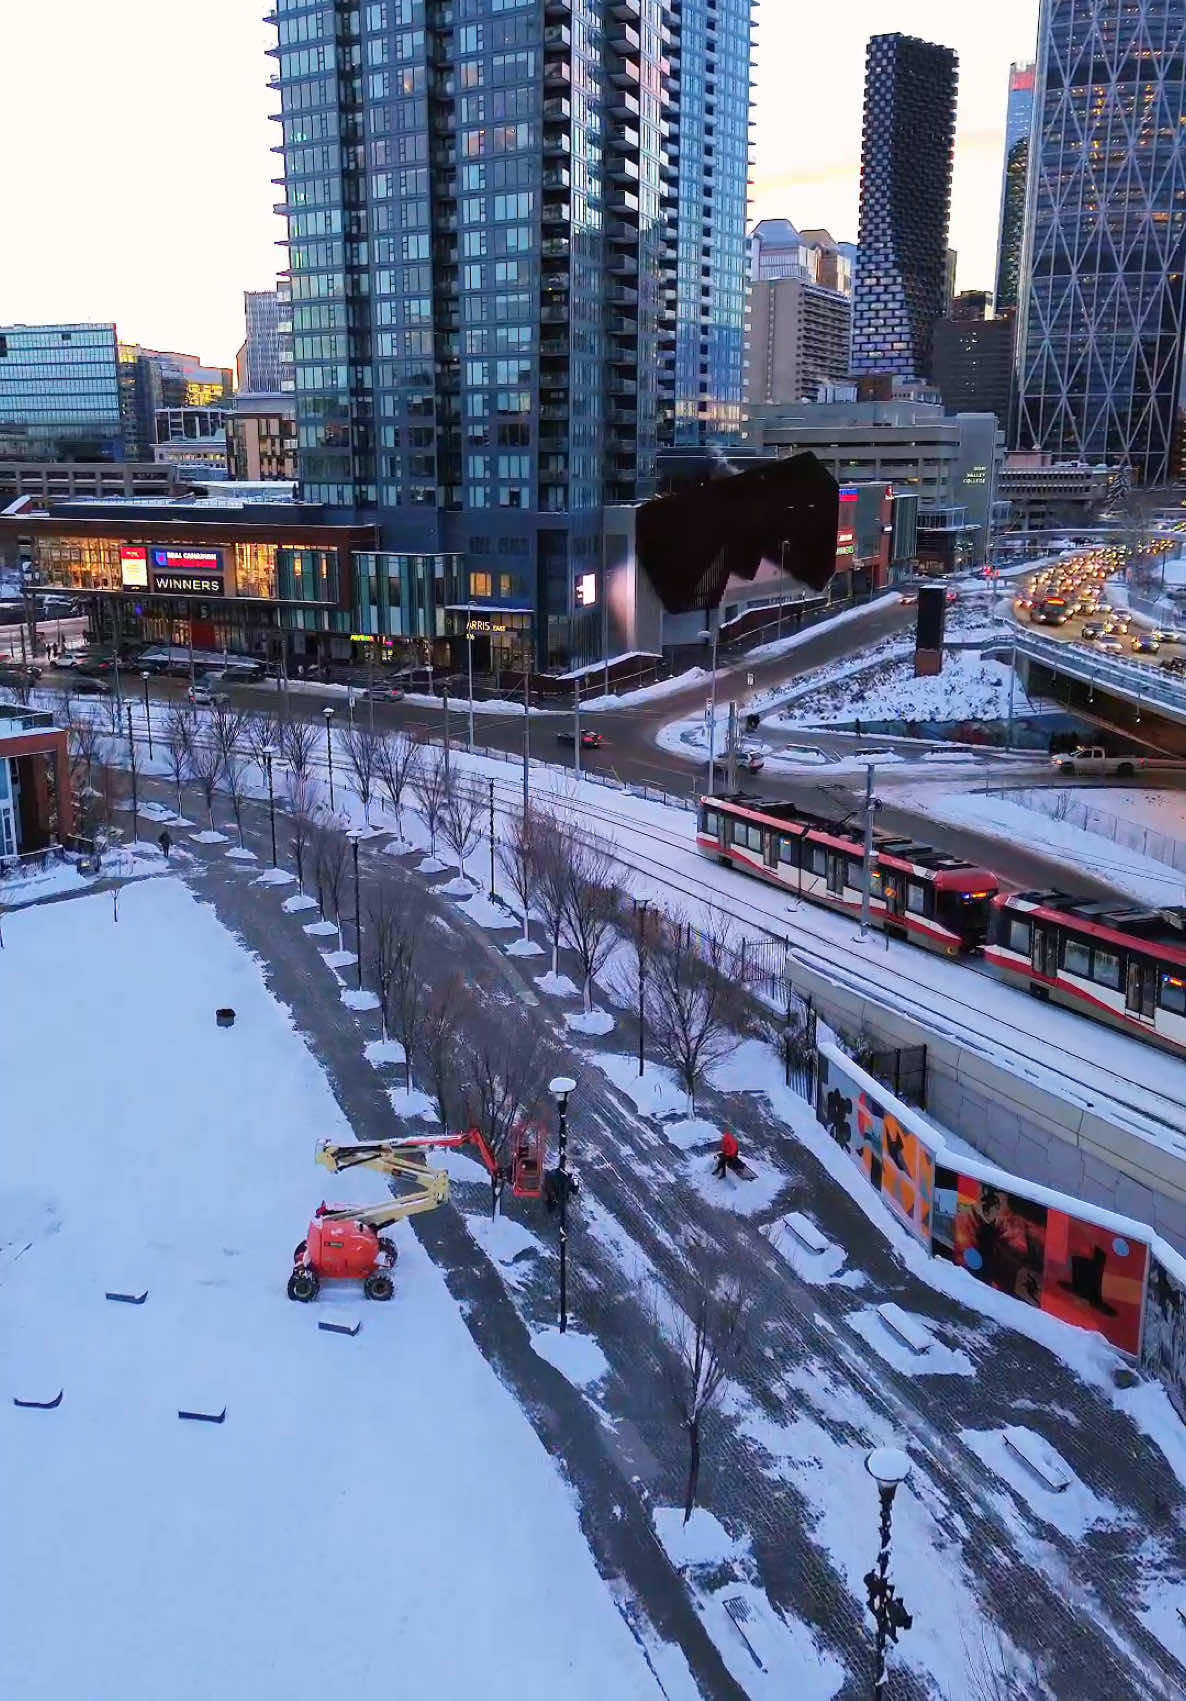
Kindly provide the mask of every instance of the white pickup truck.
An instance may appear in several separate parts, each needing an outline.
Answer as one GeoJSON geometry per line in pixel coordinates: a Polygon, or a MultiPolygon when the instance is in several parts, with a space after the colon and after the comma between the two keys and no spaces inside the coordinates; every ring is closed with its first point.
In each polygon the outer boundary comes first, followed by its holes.
{"type": "Polygon", "coordinates": [[[1145,759],[1139,757],[1110,755],[1102,746],[1082,747],[1050,757],[1052,765],[1061,774],[1087,777],[1114,776],[1122,778],[1131,778],[1139,768],[1145,766],[1145,759]]]}

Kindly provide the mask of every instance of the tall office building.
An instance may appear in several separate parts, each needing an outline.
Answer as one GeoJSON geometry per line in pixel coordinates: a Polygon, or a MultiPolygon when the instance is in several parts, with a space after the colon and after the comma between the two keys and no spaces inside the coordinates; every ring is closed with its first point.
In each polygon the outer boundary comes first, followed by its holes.
{"type": "Polygon", "coordinates": [[[116,329],[113,324],[56,324],[52,325],[0,325],[0,455],[28,461],[39,460],[89,462],[126,459],[116,329]]]}
{"type": "Polygon", "coordinates": [[[1001,205],[998,230],[996,288],[996,307],[998,314],[1017,306],[1030,134],[1034,99],[1035,68],[1033,63],[1014,63],[1010,68],[1001,205]]]}
{"type": "Polygon", "coordinates": [[[544,651],[549,622],[564,623],[600,568],[601,507],[649,492],[660,443],[725,440],[740,427],[744,351],[745,229],[752,0],[277,0],[285,215],[288,220],[301,484],[305,497],[347,510],[375,510],[388,548],[464,555],[480,594],[535,613],[537,647],[544,651]]]}
{"type": "Polygon", "coordinates": [[[852,370],[855,377],[887,375],[911,382],[930,380],[933,326],[946,312],[948,299],[948,231],[956,108],[957,58],[952,50],[908,36],[892,34],[872,37],[867,46],[857,264],[855,269],[852,370]]]}
{"type": "Polygon", "coordinates": [[[1186,325],[1186,159],[1181,142],[1186,124],[1186,0],[1042,0],[1019,310],[1017,446],[1051,451],[1061,459],[1125,463],[1139,483],[1161,484],[1171,473],[1180,414],[1183,338],[1186,325]]]}
{"type": "Polygon", "coordinates": [[[747,367],[747,402],[752,403],[786,403],[816,399],[819,387],[843,383],[847,378],[851,338],[851,298],[838,290],[827,288],[795,274],[751,283],[747,367]]]}
{"type": "Polygon", "coordinates": [[[244,291],[244,304],[246,335],[237,364],[237,382],[239,390],[254,394],[277,395],[292,392],[296,386],[293,363],[291,285],[287,278],[280,278],[274,291],[244,291]]]}
{"type": "Polygon", "coordinates": [[[185,429],[189,436],[198,435],[196,413],[229,405],[233,392],[232,369],[208,367],[196,355],[151,349],[121,341],[118,346],[120,391],[126,449],[129,459],[153,461],[156,445],[173,440],[177,415],[184,413],[195,416],[185,429]],[[174,417],[162,422],[163,413],[174,417]]]}

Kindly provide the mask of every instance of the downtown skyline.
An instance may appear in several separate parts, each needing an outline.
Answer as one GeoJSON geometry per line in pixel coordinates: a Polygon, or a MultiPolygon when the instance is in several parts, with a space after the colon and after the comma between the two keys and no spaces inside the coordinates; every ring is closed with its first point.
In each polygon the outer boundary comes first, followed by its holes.
{"type": "MultiPolygon", "coordinates": [[[[0,71],[0,136],[10,157],[34,162],[12,182],[11,227],[22,232],[23,263],[0,284],[0,321],[115,320],[122,336],[220,361],[232,359],[243,333],[242,291],[270,287],[284,264],[284,223],[271,210],[283,197],[270,179],[279,172],[265,49],[273,38],[258,6],[238,0],[206,0],[200,33],[155,0],[119,0],[120,30],[80,0],[67,0],[51,15],[26,12],[6,25],[10,50],[0,71]],[[152,103],[111,101],[117,63],[120,87],[173,89],[167,108],[183,116],[171,125],[154,120],[152,103]],[[57,97],[51,109],[20,69],[53,56],[57,97]],[[99,162],[96,176],[77,170],[82,157],[99,162]]],[[[984,44],[982,27],[934,0],[851,0],[842,35],[824,17],[768,7],[759,10],[751,219],[785,217],[802,226],[824,225],[840,240],[856,240],[864,47],[869,34],[900,30],[954,48],[961,63],[950,242],[960,254],[958,287],[992,288],[1009,62],[1033,56],[1037,0],[1001,0],[991,43],[984,44]]]]}

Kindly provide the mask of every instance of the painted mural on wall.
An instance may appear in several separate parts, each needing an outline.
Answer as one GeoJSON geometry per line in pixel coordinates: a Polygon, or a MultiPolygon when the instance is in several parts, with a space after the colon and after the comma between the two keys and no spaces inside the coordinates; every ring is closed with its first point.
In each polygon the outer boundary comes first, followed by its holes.
{"type": "Polygon", "coordinates": [[[1186,1421],[1186,1283],[1154,1253],[1150,1259],[1141,1350],[1141,1366],[1161,1381],[1180,1416],[1186,1421]]]}
{"type": "Polygon", "coordinates": [[[1144,1243],[1117,1235],[1112,1230],[1048,1206],[1020,1192],[1011,1192],[996,1183],[940,1166],[936,1169],[933,1220],[933,1251],[957,1263],[988,1285],[1073,1324],[1100,1331],[1117,1348],[1136,1355],[1141,1341],[1141,1319],[1148,1249],[1144,1243]]]}
{"type": "Polygon", "coordinates": [[[921,1138],[881,1101],[826,1058],[821,1058],[818,1115],[836,1143],[851,1156],[897,1217],[926,1245],[930,1248],[934,1165],[933,1155],[921,1138]]]}

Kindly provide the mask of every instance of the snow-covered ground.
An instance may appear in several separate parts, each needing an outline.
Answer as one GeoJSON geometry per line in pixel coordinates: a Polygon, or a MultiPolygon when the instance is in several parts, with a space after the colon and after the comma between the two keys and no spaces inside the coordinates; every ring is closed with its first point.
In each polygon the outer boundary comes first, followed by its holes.
{"type": "MultiPolygon", "coordinates": [[[[0,1444],[4,1532],[0,1552],[0,1690],[23,1701],[201,1701],[302,1696],[325,1677],[353,1694],[396,1692],[448,1701],[536,1696],[658,1698],[659,1688],[585,1547],[571,1493],[510,1395],[478,1353],[440,1275],[402,1224],[396,1300],[386,1306],[330,1289],[315,1308],[285,1298],[290,1253],[323,1189],[312,1160],[315,1138],[352,1138],[323,1073],[266,987],[258,964],[175,879],[126,888],[116,924],[102,895],[9,916],[0,970],[16,991],[4,1000],[6,1119],[28,1137],[6,1140],[0,1188],[0,1444]],[[357,1339],[319,1332],[317,1318],[363,1319],[357,1339]],[[225,1409],[223,1425],[178,1421],[178,1409],[225,1409]],[[62,1406],[51,1411],[15,1409],[11,1397],[46,1399],[62,1389],[62,1406]],[[143,1307],[107,1302],[104,1291],[149,1292],[143,1307]],[[528,1634],[514,1634],[516,1601],[532,1602],[528,1634]],[[215,1008],[236,1009],[233,1028],[216,1027],[215,1008]]],[[[350,1191],[382,1198],[382,1180],[358,1171],[350,1191]]]]}
{"type": "Polygon", "coordinates": [[[1124,820],[1135,823],[1171,837],[1186,840],[1186,796],[1180,791],[1137,788],[1087,787],[1071,787],[1070,792],[1072,800],[1090,808],[1106,811],[1124,820]]]}
{"type": "Polygon", "coordinates": [[[971,790],[953,789],[951,785],[923,786],[913,782],[891,790],[893,802],[950,825],[965,826],[1010,843],[1023,843],[1035,849],[1053,852],[1071,867],[1142,902],[1165,906],[1186,902],[1184,876],[1159,861],[1065,821],[997,795],[971,790]]]}
{"type": "MultiPolygon", "coordinates": [[[[946,653],[941,674],[915,678],[911,657],[895,658],[810,689],[788,701],[782,716],[799,724],[850,723],[857,717],[867,722],[886,720],[950,721],[1004,719],[1008,714],[1012,670],[1007,664],[983,658],[975,651],[958,650],[946,653]]],[[[1041,705],[1030,699],[1019,681],[1014,685],[1014,712],[1019,715],[1037,712],[1041,705]]]]}

